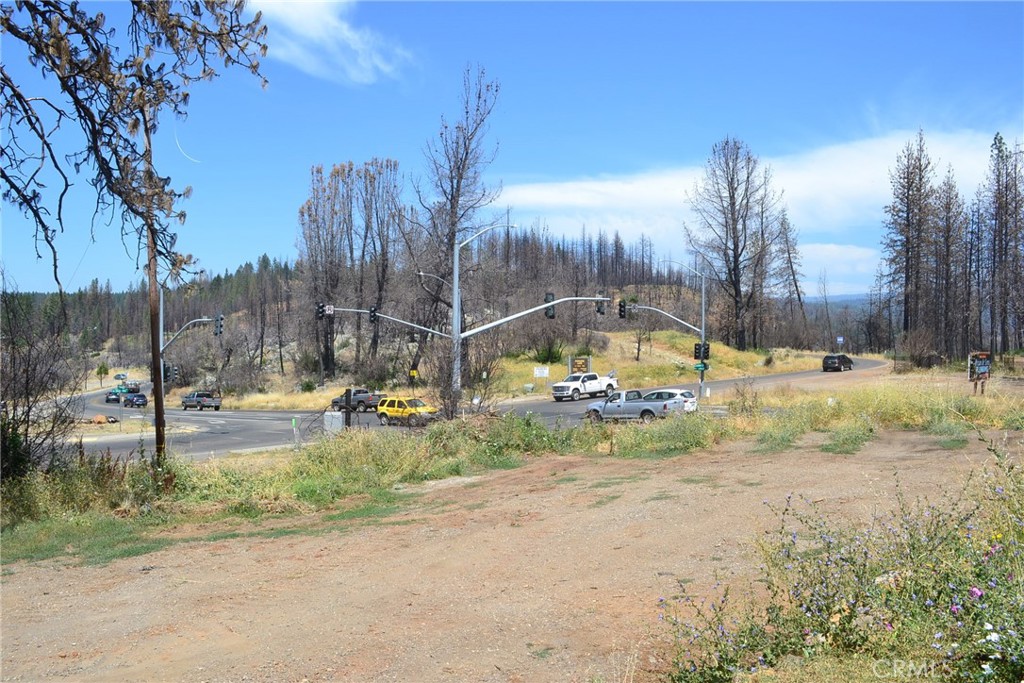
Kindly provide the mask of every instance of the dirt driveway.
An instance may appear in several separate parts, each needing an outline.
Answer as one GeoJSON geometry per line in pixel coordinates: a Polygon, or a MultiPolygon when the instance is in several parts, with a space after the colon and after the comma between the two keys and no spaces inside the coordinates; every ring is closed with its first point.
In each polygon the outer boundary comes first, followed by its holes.
{"type": "MultiPolygon", "coordinates": [[[[658,619],[657,598],[673,594],[680,581],[699,593],[719,576],[748,577],[754,564],[751,542],[775,521],[763,501],[780,504],[790,492],[803,495],[841,514],[862,518],[891,505],[896,473],[906,489],[936,499],[985,458],[982,446],[972,441],[965,451],[943,450],[927,435],[887,432],[852,457],[821,454],[814,434],[790,453],[761,455],[748,443],[729,444],[708,452],[658,461],[628,461],[605,457],[542,457],[518,469],[412,487],[415,499],[389,518],[358,522],[309,519],[317,533],[186,544],[102,567],[74,567],[55,562],[9,566],[2,577],[2,680],[9,681],[653,681],[667,664],[664,627],[658,619]]],[[[212,532],[207,528],[175,530],[188,537],[212,532]]]]}

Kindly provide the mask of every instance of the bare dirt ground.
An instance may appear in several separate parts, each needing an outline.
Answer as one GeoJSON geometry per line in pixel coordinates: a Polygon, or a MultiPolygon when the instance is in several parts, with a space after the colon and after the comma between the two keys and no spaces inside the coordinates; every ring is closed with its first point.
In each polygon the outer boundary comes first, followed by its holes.
{"type": "MultiPolygon", "coordinates": [[[[752,443],[730,443],[708,451],[670,459],[632,461],[606,457],[544,456],[518,469],[406,488],[416,496],[391,517],[360,522],[332,522],[319,515],[306,521],[318,532],[270,538],[252,536],[186,544],[101,567],[79,567],[57,562],[9,565],[2,578],[2,680],[7,681],[655,681],[670,662],[665,625],[659,621],[658,597],[675,594],[680,581],[699,594],[721,576],[743,585],[757,567],[753,544],[776,520],[764,501],[780,506],[788,494],[803,495],[838,514],[858,520],[892,507],[897,477],[906,491],[938,500],[985,460],[984,446],[972,440],[965,450],[942,450],[934,436],[886,431],[852,457],[821,453],[821,435],[809,435],[797,448],[782,454],[757,453],[752,443]]],[[[215,528],[173,530],[183,537],[203,536],[215,528]]]]}

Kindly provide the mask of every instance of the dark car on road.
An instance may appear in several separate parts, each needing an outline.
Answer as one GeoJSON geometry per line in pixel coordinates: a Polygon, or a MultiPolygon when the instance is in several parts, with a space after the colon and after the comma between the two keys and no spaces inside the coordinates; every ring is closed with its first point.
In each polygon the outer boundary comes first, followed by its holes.
{"type": "Polygon", "coordinates": [[[822,363],[822,370],[826,372],[834,370],[840,372],[853,369],[853,362],[846,354],[829,354],[824,357],[822,363]]]}
{"type": "Polygon", "coordinates": [[[120,398],[121,392],[111,390],[105,396],[105,403],[120,403],[120,398]]]}
{"type": "Polygon", "coordinates": [[[141,393],[130,393],[124,395],[123,401],[123,405],[129,407],[145,407],[148,403],[147,397],[141,393]]]}

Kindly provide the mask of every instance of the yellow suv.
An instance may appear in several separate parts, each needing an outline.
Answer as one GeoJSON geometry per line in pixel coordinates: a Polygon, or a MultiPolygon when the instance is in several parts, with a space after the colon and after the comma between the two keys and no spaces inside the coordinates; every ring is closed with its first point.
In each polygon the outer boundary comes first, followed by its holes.
{"type": "Polygon", "coordinates": [[[418,398],[398,396],[384,398],[377,406],[377,414],[381,425],[387,425],[395,423],[403,423],[412,426],[421,426],[438,416],[438,410],[430,406],[418,398]]]}

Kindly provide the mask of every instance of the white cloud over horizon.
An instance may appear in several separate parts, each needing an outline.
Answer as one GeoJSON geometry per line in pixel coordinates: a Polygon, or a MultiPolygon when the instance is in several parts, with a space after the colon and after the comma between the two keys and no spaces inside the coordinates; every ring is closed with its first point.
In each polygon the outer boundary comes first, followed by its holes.
{"type": "MultiPolygon", "coordinates": [[[[830,294],[855,294],[870,291],[880,258],[885,206],[891,201],[890,173],[905,145],[916,140],[917,132],[901,130],[874,137],[834,144],[776,158],[760,158],[772,170],[775,190],[781,192],[791,222],[797,231],[806,293],[816,295],[821,274],[825,272],[830,294]]],[[[637,242],[642,235],[650,239],[658,255],[678,257],[689,251],[682,225],[696,227],[695,217],[689,207],[688,195],[703,176],[703,167],[689,166],[625,176],[589,178],[547,183],[525,183],[504,186],[501,198],[525,224],[537,219],[554,234],[576,236],[585,228],[589,234],[617,232],[628,245],[637,242]]],[[[966,130],[937,133],[924,132],[925,143],[935,171],[934,182],[941,182],[951,165],[965,202],[969,202],[988,171],[989,149],[994,134],[966,130]]]]}

